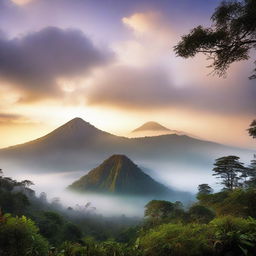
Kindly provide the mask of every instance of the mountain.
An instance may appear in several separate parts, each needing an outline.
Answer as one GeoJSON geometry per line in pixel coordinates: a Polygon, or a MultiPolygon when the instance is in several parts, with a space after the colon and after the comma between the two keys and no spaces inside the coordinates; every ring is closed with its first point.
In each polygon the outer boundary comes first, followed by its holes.
{"type": "MultiPolygon", "coordinates": [[[[134,160],[141,166],[155,170],[162,170],[169,173],[177,171],[181,174],[187,175],[188,172],[192,172],[200,170],[204,173],[211,171],[214,160],[215,159],[224,155],[234,155],[252,157],[253,151],[223,145],[190,137],[186,135],[171,134],[151,137],[135,138],[129,138],[116,136],[98,129],[92,125],[79,118],[75,118],[53,131],[47,135],[32,141],[0,150],[0,158],[1,168],[7,171],[10,170],[21,172],[30,171],[34,173],[39,172],[48,172],[81,171],[89,170],[95,167],[102,159],[106,159],[109,155],[118,154],[123,154],[134,160]]],[[[154,175],[159,176],[156,172],[154,175]]]]}
{"type": "Polygon", "coordinates": [[[158,196],[162,196],[170,194],[172,191],[163,185],[153,180],[150,176],[146,174],[125,155],[113,155],[110,157],[97,167],[95,168],[68,187],[70,189],[74,191],[87,192],[91,192],[108,193],[120,195],[136,195],[151,196],[149,195],[158,196]]]}
{"type": "Polygon", "coordinates": [[[170,134],[174,134],[182,135],[186,134],[180,131],[174,130],[169,129],[158,123],[153,121],[151,121],[145,123],[131,132],[129,135],[129,137],[146,137],[163,135],[170,134]]]}
{"type": "Polygon", "coordinates": [[[145,123],[141,126],[131,132],[146,131],[171,131],[171,130],[167,128],[156,122],[150,121],[145,123]]]}

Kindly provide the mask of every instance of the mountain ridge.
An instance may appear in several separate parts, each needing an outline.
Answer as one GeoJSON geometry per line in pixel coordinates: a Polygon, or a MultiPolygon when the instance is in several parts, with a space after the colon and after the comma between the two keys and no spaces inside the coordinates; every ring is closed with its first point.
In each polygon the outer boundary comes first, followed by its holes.
{"type": "Polygon", "coordinates": [[[178,135],[174,134],[149,137],[133,138],[120,137],[100,130],[89,123],[79,118],[74,118],[41,138],[7,148],[0,149],[0,159],[2,162],[2,168],[9,169],[14,168],[17,170],[22,167],[40,171],[75,171],[93,168],[102,159],[114,154],[124,154],[144,165],[145,167],[165,163],[169,165],[177,164],[182,165],[190,161],[193,168],[208,168],[216,158],[226,154],[240,155],[241,151],[252,154],[252,151],[237,148],[195,138],[185,135],[178,135]]]}

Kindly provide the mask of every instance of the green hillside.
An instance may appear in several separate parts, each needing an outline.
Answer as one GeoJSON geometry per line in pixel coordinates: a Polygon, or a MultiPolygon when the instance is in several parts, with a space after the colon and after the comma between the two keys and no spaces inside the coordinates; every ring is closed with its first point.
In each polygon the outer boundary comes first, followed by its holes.
{"type": "Polygon", "coordinates": [[[168,188],[152,179],[149,175],[146,174],[125,155],[113,155],[96,168],[92,170],[87,174],[82,177],[69,186],[69,189],[86,192],[106,192],[116,194],[123,194],[146,195],[162,195],[167,194],[171,192],[168,188]]]}

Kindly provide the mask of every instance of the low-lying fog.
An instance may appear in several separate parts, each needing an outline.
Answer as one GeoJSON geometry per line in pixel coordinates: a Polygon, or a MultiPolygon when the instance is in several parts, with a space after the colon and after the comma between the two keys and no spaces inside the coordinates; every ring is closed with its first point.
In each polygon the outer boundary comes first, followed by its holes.
{"type": "MultiPolygon", "coordinates": [[[[144,211],[144,206],[151,198],[118,197],[101,194],[80,194],[71,192],[66,190],[67,186],[71,184],[76,180],[87,173],[90,170],[84,171],[61,172],[55,173],[48,172],[42,173],[37,173],[37,170],[26,171],[19,168],[20,167],[11,168],[10,165],[5,169],[3,164],[4,175],[15,179],[19,181],[26,179],[32,180],[35,185],[30,188],[35,189],[37,196],[42,192],[46,192],[49,203],[54,198],[60,198],[61,203],[66,207],[70,206],[76,208],[77,204],[83,206],[90,202],[96,209],[96,213],[108,216],[125,214],[127,216],[142,216],[144,211]]],[[[203,183],[207,183],[212,186],[215,190],[219,190],[219,187],[216,183],[217,180],[212,176],[212,165],[206,168],[193,168],[188,165],[179,165],[174,166],[169,163],[158,165],[155,163],[141,163],[141,169],[159,182],[175,190],[184,191],[194,194],[197,192],[197,186],[203,183]]]]}

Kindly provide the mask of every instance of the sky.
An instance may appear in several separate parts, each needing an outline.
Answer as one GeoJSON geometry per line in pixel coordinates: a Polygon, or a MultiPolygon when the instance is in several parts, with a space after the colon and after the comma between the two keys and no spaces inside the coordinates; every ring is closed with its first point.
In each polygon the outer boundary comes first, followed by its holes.
{"type": "Polygon", "coordinates": [[[132,0],[126,1],[110,0],[0,0],[0,148],[25,142],[42,136],[73,118],[80,117],[102,130],[118,135],[125,136],[146,121],[156,121],[169,128],[183,131],[204,139],[241,147],[254,148],[255,142],[248,135],[246,130],[256,114],[256,89],[255,80],[248,79],[254,67],[253,60],[233,64],[224,77],[210,75],[209,61],[202,54],[192,59],[183,59],[174,55],[173,48],[182,36],[198,25],[210,26],[210,16],[220,1],[214,0],[132,0]]]}

